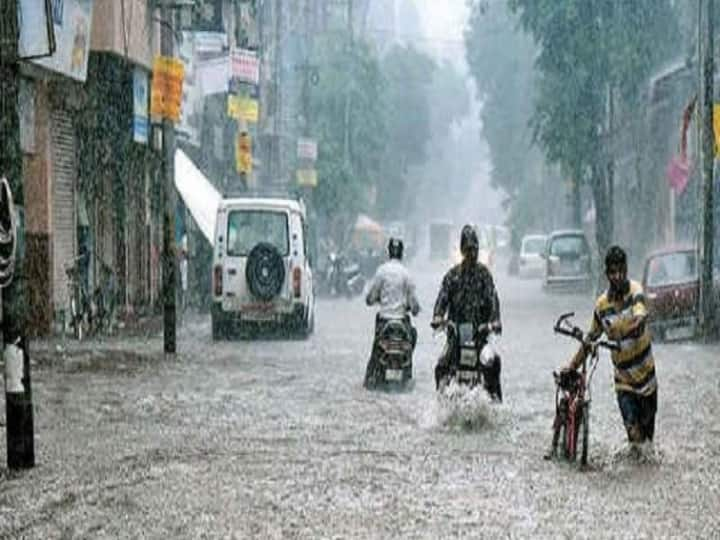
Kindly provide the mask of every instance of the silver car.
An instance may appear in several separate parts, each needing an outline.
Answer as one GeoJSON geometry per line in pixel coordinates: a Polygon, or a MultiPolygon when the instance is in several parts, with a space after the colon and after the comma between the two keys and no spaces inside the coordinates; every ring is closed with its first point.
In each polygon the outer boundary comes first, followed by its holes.
{"type": "Polygon", "coordinates": [[[526,278],[539,278],[544,275],[545,263],[543,256],[545,249],[547,235],[533,234],[524,236],[522,240],[518,261],[518,276],[526,278]]]}
{"type": "Polygon", "coordinates": [[[545,260],[545,273],[543,283],[544,290],[559,289],[567,289],[585,291],[590,290],[592,285],[592,269],[589,245],[582,230],[562,230],[551,233],[547,239],[545,251],[543,256],[545,260]]]}

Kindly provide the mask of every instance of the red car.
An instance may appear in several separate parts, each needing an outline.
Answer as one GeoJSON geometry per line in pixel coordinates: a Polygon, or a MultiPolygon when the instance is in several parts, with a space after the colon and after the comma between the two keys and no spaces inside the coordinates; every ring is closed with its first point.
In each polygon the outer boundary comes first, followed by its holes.
{"type": "MultiPolygon", "coordinates": [[[[655,338],[661,340],[691,339],[696,335],[699,304],[699,291],[698,266],[696,249],[692,246],[668,247],[647,255],[643,277],[643,286],[648,306],[650,327],[655,338]]],[[[720,288],[715,280],[715,293],[720,288]]]]}

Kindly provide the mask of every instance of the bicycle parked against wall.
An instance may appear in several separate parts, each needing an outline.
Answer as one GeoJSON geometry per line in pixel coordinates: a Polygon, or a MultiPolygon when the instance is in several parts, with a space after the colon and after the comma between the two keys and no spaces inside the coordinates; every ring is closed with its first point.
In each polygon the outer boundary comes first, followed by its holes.
{"type": "Polygon", "coordinates": [[[88,332],[90,325],[91,311],[90,300],[81,267],[84,256],[74,258],[72,264],[65,266],[65,271],[68,278],[69,298],[68,314],[69,318],[67,322],[72,330],[74,337],[80,341],[88,332]]]}
{"type": "Polygon", "coordinates": [[[568,321],[575,313],[567,313],[560,316],[554,327],[554,332],[570,337],[584,344],[590,351],[589,360],[583,361],[580,371],[564,370],[559,373],[553,372],[556,386],[555,409],[555,417],[553,425],[553,434],[550,452],[545,457],[549,459],[557,456],[558,445],[561,451],[561,457],[572,462],[577,461],[578,447],[580,448],[580,465],[587,466],[588,458],[591,395],[590,384],[598,363],[600,346],[615,351],[619,346],[615,343],[601,339],[590,341],[580,328],[571,325],[568,321]]]}
{"type": "Polygon", "coordinates": [[[64,268],[68,278],[68,284],[70,293],[69,304],[69,318],[68,322],[75,338],[80,341],[87,335],[110,334],[114,328],[116,305],[116,280],[112,269],[101,261],[96,261],[99,271],[99,282],[91,296],[88,290],[85,277],[81,266],[84,261],[84,256],[82,255],[73,260],[72,264],[64,268]]]}

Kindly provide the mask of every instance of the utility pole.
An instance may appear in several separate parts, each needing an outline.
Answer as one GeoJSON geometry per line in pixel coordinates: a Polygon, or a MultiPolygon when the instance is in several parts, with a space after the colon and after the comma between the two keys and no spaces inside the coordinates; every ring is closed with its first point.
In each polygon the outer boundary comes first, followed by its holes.
{"type": "MultiPolygon", "coordinates": [[[[164,184],[163,241],[163,252],[164,330],[164,352],[173,355],[176,351],[176,262],[174,229],[176,202],[174,179],[174,168],[175,136],[173,123],[169,118],[162,118],[162,150],[163,154],[162,167],[164,184]]],[[[170,15],[171,11],[165,1],[160,6],[161,26],[161,55],[168,57],[173,57],[173,35],[170,15]]]]}
{"type": "Polygon", "coordinates": [[[703,137],[702,141],[703,169],[702,240],[702,262],[700,295],[701,303],[701,318],[703,334],[707,340],[714,333],[715,311],[713,289],[713,274],[714,236],[715,228],[713,216],[714,208],[713,194],[714,182],[714,156],[715,150],[713,126],[714,79],[714,26],[713,22],[714,0],[700,0],[705,2],[705,11],[702,16],[705,27],[703,38],[705,43],[703,62],[703,137]]]}
{"type": "MultiPolygon", "coordinates": [[[[35,464],[33,411],[27,332],[27,300],[25,296],[25,282],[23,253],[16,250],[22,231],[16,231],[15,246],[17,255],[14,272],[7,287],[2,289],[2,333],[5,362],[7,463],[9,470],[32,468],[35,464]]],[[[13,202],[18,208],[23,206],[22,153],[20,142],[20,128],[18,99],[19,85],[19,25],[17,0],[3,0],[0,6],[0,176],[8,179],[12,192],[13,202]]],[[[3,227],[9,229],[10,215],[0,215],[3,227]]]]}
{"type": "Polygon", "coordinates": [[[347,67],[350,74],[350,80],[346,87],[344,121],[344,152],[345,160],[348,165],[352,166],[351,151],[350,118],[352,92],[351,94],[352,86],[351,81],[352,81],[354,65],[354,46],[353,13],[353,0],[347,0],[347,19],[349,42],[349,52],[350,60],[347,67]]]}

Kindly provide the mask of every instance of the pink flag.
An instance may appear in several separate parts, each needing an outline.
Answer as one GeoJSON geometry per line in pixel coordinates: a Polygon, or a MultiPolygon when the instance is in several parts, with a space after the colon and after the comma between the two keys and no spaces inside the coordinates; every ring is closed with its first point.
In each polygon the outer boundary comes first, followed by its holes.
{"type": "Polygon", "coordinates": [[[674,156],[670,161],[667,167],[667,174],[670,187],[674,190],[677,195],[682,194],[686,187],[689,180],[689,164],[687,160],[680,156],[674,156]]]}

